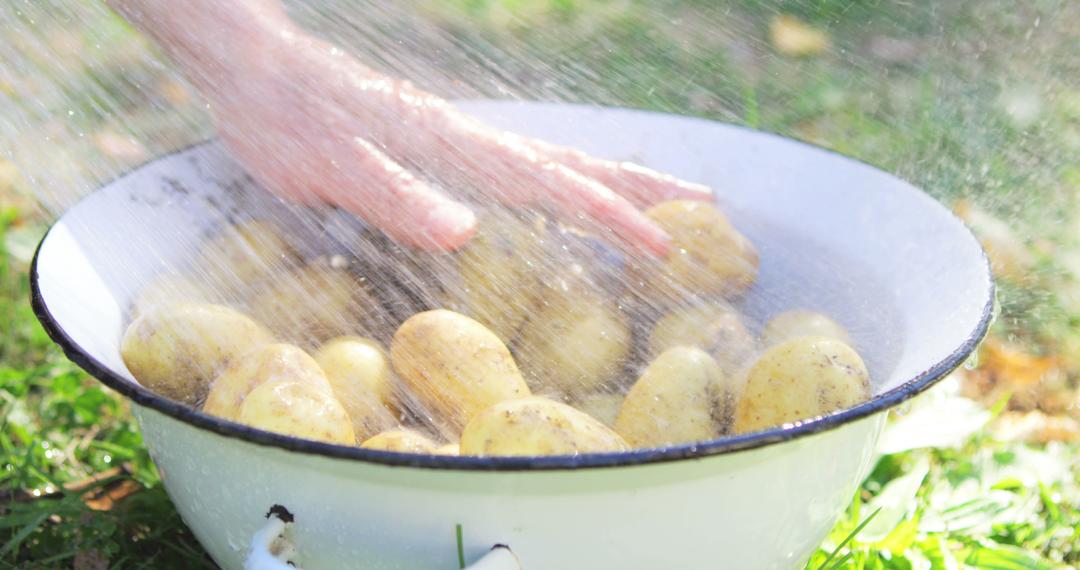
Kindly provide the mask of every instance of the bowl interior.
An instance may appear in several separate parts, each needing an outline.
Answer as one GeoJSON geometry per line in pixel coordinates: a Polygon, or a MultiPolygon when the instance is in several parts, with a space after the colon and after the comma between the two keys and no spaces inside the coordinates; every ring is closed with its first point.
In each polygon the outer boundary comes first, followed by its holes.
{"type": "MultiPolygon", "coordinates": [[[[732,222],[758,245],[762,259],[759,282],[741,303],[755,321],[790,308],[818,309],[833,316],[850,330],[874,378],[875,404],[894,403],[921,389],[961,362],[985,331],[992,299],[992,284],[983,252],[966,228],[946,209],[914,187],[874,168],[830,152],[768,134],[702,120],[636,111],[539,103],[464,102],[462,108],[498,126],[609,158],[629,160],[713,187],[732,222]]],[[[34,272],[37,308],[67,338],[68,348],[135,386],[117,352],[131,299],[151,277],[183,262],[209,232],[234,219],[267,212],[292,220],[289,230],[308,235],[314,245],[349,239],[361,224],[351,216],[335,210],[314,211],[286,203],[261,191],[226,154],[218,142],[210,142],[159,159],[133,171],[85,198],[54,225],[39,249],[34,272]]]]}

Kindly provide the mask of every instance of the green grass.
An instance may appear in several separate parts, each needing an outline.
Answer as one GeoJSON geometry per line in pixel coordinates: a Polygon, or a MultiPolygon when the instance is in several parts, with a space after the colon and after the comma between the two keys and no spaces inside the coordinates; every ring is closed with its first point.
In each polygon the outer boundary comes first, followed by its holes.
{"type": "Polygon", "coordinates": [[[25,260],[12,256],[6,245],[41,232],[28,228],[26,220],[19,223],[15,212],[7,211],[0,218],[0,315],[4,328],[0,343],[0,568],[66,567],[82,564],[85,569],[94,559],[106,560],[111,568],[191,568],[212,566],[173,508],[151,463],[125,401],[69,363],[53,345],[35,320],[30,305],[25,260]]]}
{"type": "MultiPolygon", "coordinates": [[[[1080,274],[1065,262],[1080,244],[1074,235],[1080,177],[1080,91],[1066,79],[1080,76],[1080,8],[1064,0],[1030,2],[883,2],[875,0],[807,0],[774,2],[690,0],[459,0],[424,3],[427,17],[470,55],[446,60],[445,73],[468,84],[473,93],[502,96],[482,75],[498,66],[505,89],[524,96],[644,107],[747,124],[833,148],[897,173],[947,202],[964,196],[1007,221],[1029,246],[1045,240],[1054,247],[1035,248],[1037,262],[1025,280],[1001,283],[1003,311],[994,332],[1039,353],[1071,357],[1080,326],[1080,304],[1067,302],[1080,284],[1080,274]],[[774,52],[766,38],[770,19],[778,12],[790,13],[829,33],[833,47],[815,57],[790,57],[774,52]],[[871,49],[883,36],[914,46],[914,57],[887,59],[871,49]],[[1039,105],[1033,118],[1009,110],[1032,96],[1039,105]],[[539,63],[558,72],[551,77],[531,75],[521,61],[539,63]]],[[[43,226],[27,208],[3,210],[7,194],[31,187],[0,180],[0,568],[194,568],[212,565],[171,506],[124,401],[68,363],[41,331],[29,307],[26,262],[43,226]]],[[[977,429],[963,435],[960,447],[939,443],[882,456],[840,522],[807,566],[813,569],[1067,568],[1080,565],[1080,503],[1078,445],[1034,446],[998,441],[977,429]]],[[[140,59],[129,28],[96,12],[85,27],[69,26],[87,60],[75,62],[16,79],[46,87],[58,77],[76,77],[63,90],[18,89],[10,100],[31,92],[49,113],[75,111],[69,127],[79,133],[130,129],[147,134],[149,155],[183,143],[202,123],[190,113],[198,101],[173,104],[149,87],[133,98],[130,85],[156,86],[164,73],[140,59]],[[185,123],[161,119],[163,107],[185,116],[185,123]]],[[[44,181],[57,170],[80,180],[107,178],[126,165],[94,148],[87,136],[36,164],[44,181]]],[[[0,131],[0,156],[23,145],[9,132],[0,131]]],[[[1075,390],[1076,369],[1069,369],[1069,386],[1075,390]]]]}

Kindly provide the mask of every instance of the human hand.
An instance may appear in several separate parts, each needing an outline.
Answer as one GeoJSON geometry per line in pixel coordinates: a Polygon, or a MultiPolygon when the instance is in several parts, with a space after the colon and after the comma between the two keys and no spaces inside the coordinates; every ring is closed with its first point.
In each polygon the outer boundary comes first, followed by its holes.
{"type": "Polygon", "coordinates": [[[308,203],[326,202],[349,210],[404,244],[425,249],[452,250],[464,244],[475,233],[476,217],[465,201],[541,208],[616,243],[657,255],[666,254],[669,237],[639,210],[669,199],[711,199],[711,190],[631,163],[601,160],[576,151],[492,128],[456,109],[453,105],[406,82],[378,74],[338,48],[297,30],[275,3],[265,0],[205,4],[179,12],[157,2],[139,0],[125,12],[136,15],[180,63],[210,105],[220,135],[250,174],[272,192],[308,203]]]}

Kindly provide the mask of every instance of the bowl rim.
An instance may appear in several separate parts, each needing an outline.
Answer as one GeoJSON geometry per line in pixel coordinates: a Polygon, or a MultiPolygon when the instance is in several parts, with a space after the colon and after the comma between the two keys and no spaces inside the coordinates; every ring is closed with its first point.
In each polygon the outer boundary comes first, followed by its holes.
{"type": "MultiPolygon", "coordinates": [[[[834,413],[764,430],[699,442],[621,452],[555,456],[500,457],[425,455],[374,450],[303,439],[261,430],[210,415],[160,395],[117,374],[77,344],[65,331],[51,312],[42,294],[38,267],[41,251],[56,224],[63,222],[62,214],[50,227],[37,246],[30,268],[31,305],[34,313],[48,335],[60,347],[67,358],[102,383],[139,405],[214,434],[266,447],[335,459],[351,460],[389,466],[458,471],[541,471],[628,467],[715,456],[751,450],[828,431],[887,410],[921,393],[961,366],[976,349],[987,333],[994,316],[995,285],[987,256],[979,245],[988,284],[987,298],[976,326],[953,351],[916,376],[855,406],[834,413]]],[[[150,159],[125,171],[76,202],[71,209],[147,166],[218,142],[218,138],[209,138],[150,159]]],[[[722,125],[798,144],[870,167],[888,176],[897,177],[868,163],[833,150],[758,129],[695,117],[677,115],[678,118],[722,125]]],[[[567,105],[587,109],[618,110],[665,116],[670,114],[646,110],[590,105],[567,105]]],[[[908,184],[908,188],[932,200],[963,226],[958,217],[920,189],[908,184]]],[[[507,103],[503,101],[468,101],[480,103],[507,103]]]]}

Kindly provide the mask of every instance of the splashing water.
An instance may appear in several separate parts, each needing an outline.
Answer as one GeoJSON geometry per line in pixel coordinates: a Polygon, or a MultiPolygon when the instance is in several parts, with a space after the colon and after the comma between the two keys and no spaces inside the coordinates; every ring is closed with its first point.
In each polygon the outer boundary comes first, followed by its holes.
{"type": "MultiPolygon", "coordinates": [[[[98,2],[11,2],[0,7],[0,25],[7,37],[0,49],[0,139],[14,191],[0,192],[0,199],[29,194],[51,218],[135,165],[209,137],[217,130],[259,183],[293,202],[255,199],[249,210],[221,212],[217,232],[187,236],[188,264],[169,268],[170,277],[145,283],[133,316],[167,300],[209,301],[239,308],[267,327],[274,337],[314,352],[331,337],[362,334],[386,343],[397,324],[416,311],[444,305],[478,317],[509,345],[535,392],[582,403],[599,393],[622,394],[648,361],[625,345],[639,345],[665,308],[630,299],[633,280],[620,270],[644,259],[649,230],[569,215],[573,208],[545,207],[526,213],[490,208],[493,199],[521,206],[538,189],[581,183],[573,174],[527,171],[499,157],[553,151],[514,139],[452,136],[481,128],[446,116],[426,91],[448,99],[524,99],[637,107],[739,123],[824,145],[882,167],[952,205],[981,234],[1004,287],[1002,330],[1028,345],[1055,352],[1076,342],[1067,318],[1077,313],[1074,195],[1080,183],[1080,93],[1073,85],[1078,69],[1080,6],[1063,1],[993,11],[976,2],[890,7],[845,0],[764,3],[509,1],[289,3],[288,16],[321,44],[266,42],[257,32],[263,11],[230,21],[228,11],[179,10],[172,18],[194,22],[190,28],[163,26],[134,2],[116,2],[138,26],[155,32],[167,55],[98,2]],[[442,233],[422,234],[414,214],[380,209],[382,197],[368,193],[375,170],[436,188],[424,215],[443,222],[442,233]],[[468,233],[463,215],[445,196],[460,197],[482,220],[476,237],[462,253],[419,251],[400,244],[442,245],[468,233]],[[594,322],[585,333],[610,349],[552,355],[551,341],[569,335],[567,323],[594,322]],[[373,221],[396,241],[373,231],[327,201],[373,221]],[[408,79],[423,93],[386,78],[408,79]],[[206,33],[206,25],[228,26],[219,34],[206,33]],[[553,385],[539,377],[569,376],[553,385]]],[[[738,307],[747,328],[756,334],[773,313],[814,304],[814,299],[751,297],[738,307]]],[[[409,394],[397,394],[400,416],[447,440],[453,432],[409,394]]],[[[823,255],[806,277],[835,274],[840,285],[874,279],[823,255]]],[[[874,323],[852,327],[856,348],[879,343],[890,327],[888,309],[874,323]]],[[[889,357],[868,362],[873,373],[889,367],[889,357]]],[[[869,311],[864,300],[850,300],[850,311],[869,311]]]]}

